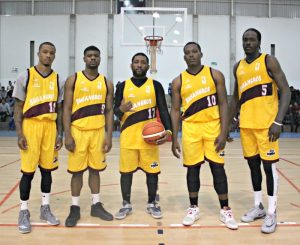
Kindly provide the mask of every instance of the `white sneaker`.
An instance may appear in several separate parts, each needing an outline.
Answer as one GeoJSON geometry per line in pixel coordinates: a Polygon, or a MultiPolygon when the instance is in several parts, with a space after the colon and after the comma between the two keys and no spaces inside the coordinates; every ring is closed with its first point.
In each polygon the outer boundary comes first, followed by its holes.
{"type": "Polygon", "coordinates": [[[266,212],[263,205],[260,203],[259,205],[252,208],[245,214],[241,217],[241,221],[244,222],[252,222],[257,219],[264,218],[266,216],[266,212]]]}
{"type": "Polygon", "coordinates": [[[266,233],[269,234],[275,232],[277,224],[277,218],[276,213],[274,214],[267,214],[262,225],[261,230],[262,233],[266,233]]]}
{"type": "Polygon", "coordinates": [[[229,229],[233,229],[234,230],[238,229],[238,226],[235,220],[231,209],[225,210],[227,209],[221,209],[220,212],[220,221],[222,221],[229,229]]]}
{"type": "Polygon", "coordinates": [[[200,217],[200,212],[198,207],[196,206],[192,207],[190,207],[187,209],[187,213],[182,222],[183,225],[188,226],[193,225],[195,221],[199,219],[200,217]]]}

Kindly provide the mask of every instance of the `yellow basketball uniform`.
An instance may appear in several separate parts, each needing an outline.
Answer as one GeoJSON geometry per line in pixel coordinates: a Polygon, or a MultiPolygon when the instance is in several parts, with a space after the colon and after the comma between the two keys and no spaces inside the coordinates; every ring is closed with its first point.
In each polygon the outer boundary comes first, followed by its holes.
{"type": "Polygon", "coordinates": [[[58,157],[58,152],[54,150],[56,137],[56,117],[57,119],[56,106],[59,92],[58,77],[57,73],[53,71],[49,74],[46,77],[39,73],[35,67],[28,68],[28,76],[26,96],[23,108],[23,115],[24,117],[22,126],[23,128],[23,133],[26,138],[28,146],[28,150],[21,150],[21,172],[31,174],[35,172],[37,166],[47,171],[55,170],[58,166],[57,155],[58,157]]]}
{"type": "Polygon", "coordinates": [[[224,151],[216,153],[214,143],[215,140],[221,131],[220,119],[217,93],[215,83],[211,73],[211,68],[204,65],[200,72],[194,75],[186,71],[182,72],[180,76],[181,78],[182,117],[183,120],[182,125],[182,141],[184,166],[191,166],[203,163],[205,159],[211,163],[224,164],[224,151]]]}
{"type": "Polygon", "coordinates": [[[139,168],[148,173],[160,173],[158,146],[149,144],[144,141],[142,137],[142,131],[145,124],[156,120],[156,95],[153,80],[148,78],[146,82],[140,87],[135,86],[131,79],[126,80],[123,95],[124,102],[131,101],[133,105],[132,111],[125,112],[121,119],[120,149],[120,172],[124,173],[136,171],[139,168]]]}
{"type": "Polygon", "coordinates": [[[238,93],[240,104],[240,117],[241,139],[245,158],[250,158],[259,154],[264,161],[271,162],[278,161],[279,155],[278,140],[275,142],[269,142],[268,135],[268,130],[272,123],[273,123],[278,111],[278,102],[277,85],[267,71],[266,62],[267,54],[262,54],[256,59],[249,64],[245,59],[241,59],[237,67],[236,74],[238,89],[238,93]]]}
{"type": "Polygon", "coordinates": [[[105,104],[107,92],[106,78],[102,75],[97,76],[94,80],[88,79],[82,71],[76,73],[75,77],[71,121],[71,133],[76,145],[74,153],[69,152],[68,163],[68,172],[73,173],[85,171],[88,167],[95,170],[100,171],[104,170],[106,168],[105,155],[102,148],[104,144],[105,134],[105,104]]]}

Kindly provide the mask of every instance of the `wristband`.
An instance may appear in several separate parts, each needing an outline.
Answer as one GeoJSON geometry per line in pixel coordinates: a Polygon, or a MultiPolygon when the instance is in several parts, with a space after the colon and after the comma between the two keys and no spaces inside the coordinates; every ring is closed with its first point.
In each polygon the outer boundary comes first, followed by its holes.
{"type": "Polygon", "coordinates": [[[237,121],[237,118],[235,117],[232,118],[234,119],[232,120],[237,121]]]}
{"type": "Polygon", "coordinates": [[[279,123],[275,121],[273,122],[275,125],[282,126],[284,125],[281,123],[279,123]]]}
{"type": "Polygon", "coordinates": [[[63,139],[63,134],[58,134],[58,136],[56,136],[60,139],[63,139]]]}

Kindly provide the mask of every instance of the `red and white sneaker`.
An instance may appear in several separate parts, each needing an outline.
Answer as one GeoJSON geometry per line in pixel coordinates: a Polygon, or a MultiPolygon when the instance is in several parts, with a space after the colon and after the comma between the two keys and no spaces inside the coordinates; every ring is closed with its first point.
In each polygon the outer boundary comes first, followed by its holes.
{"type": "Polygon", "coordinates": [[[193,225],[195,221],[199,219],[200,215],[199,208],[196,206],[192,206],[187,209],[187,213],[182,222],[183,225],[188,226],[193,225]]]}
{"type": "Polygon", "coordinates": [[[238,229],[238,226],[234,218],[232,211],[229,207],[227,207],[220,210],[220,221],[222,221],[226,226],[227,227],[234,230],[238,229]]]}

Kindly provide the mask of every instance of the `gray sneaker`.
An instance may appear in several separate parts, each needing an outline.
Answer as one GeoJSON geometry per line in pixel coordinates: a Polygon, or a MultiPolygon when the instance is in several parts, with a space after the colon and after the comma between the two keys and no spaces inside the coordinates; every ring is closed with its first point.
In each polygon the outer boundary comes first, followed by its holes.
{"type": "Polygon", "coordinates": [[[158,219],[162,218],[162,214],[160,206],[155,202],[151,202],[153,203],[148,203],[147,206],[147,211],[153,218],[158,219]]]}
{"type": "Polygon", "coordinates": [[[24,210],[20,210],[19,215],[18,222],[19,232],[23,234],[28,233],[32,232],[31,231],[30,217],[30,213],[28,209],[24,210]]]}
{"type": "Polygon", "coordinates": [[[261,203],[257,206],[256,206],[248,211],[248,212],[241,217],[241,221],[244,222],[253,222],[254,220],[262,218],[266,216],[266,212],[262,204],[261,203]]]}
{"type": "Polygon", "coordinates": [[[277,220],[276,213],[271,215],[269,214],[267,214],[264,220],[263,224],[261,228],[261,232],[269,234],[275,232],[277,224],[277,220]]]}
{"type": "Polygon", "coordinates": [[[127,202],[128,201],[123,201],[122,204],[122,208],[115,214],[115,218],[119,220],[123,219],[128,215],[132,213],[132,207],[131,203],[127,202]]]}
{"type": "Polygon", "coordinates": [[[50,225],[59,225],[60,223],[60,221],[51,213],[50,206],[48,205],[42,205],[40,209],[40,219],[47,222],[50,225]]]}

